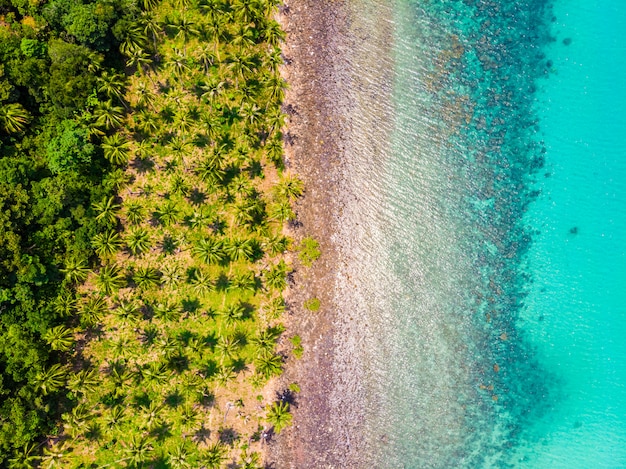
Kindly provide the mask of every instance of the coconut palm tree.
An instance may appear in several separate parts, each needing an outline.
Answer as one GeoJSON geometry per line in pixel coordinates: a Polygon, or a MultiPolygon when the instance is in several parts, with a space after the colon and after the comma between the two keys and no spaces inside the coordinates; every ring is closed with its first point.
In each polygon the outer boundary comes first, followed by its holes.
{"type": "Polygon", "coordinates": [[[225,258],[223,244],[219,239],[211,237],[212,238],[204,238],[200,240],[193,246],[192,251],[200,260],[206,264],[217,264],[222,262],[225,258]]]}
{"type": "Polygon", "coordinates": [[[105,299],[102,296],[96,295],[88,298],[83,304],[81,308],[81,322],[89,326],[92,326],[99,322],[104,314],[107,310],[107,307],[105,299]]]}
{"type": "Polygon", "coordinates": [[[274,349],[275,344],[283,329],[278,327],[274,327],[272,328],[268,328],[260,332],[254,337],[251,339],[251,343],[256,346],[258,351],[258,355],[262,355],[264,354],[271,353],[274,349]]]}
{"type": "Polygon", "coordinates": [[[97,254],[102,258],[105,258],[113,255],[120,249],[122,242],[118,233],[112,230],[108,230],[108,231],[96,234],[92,240],[92,246],[97,254]]]}
{"type": "Polygon", "coordinates": [[[125,408],[121,405],[117,405],[113,407],[109,411],[105,416],[105,422],[108,428],[112,428],[116,427],[125,420],[125,408]]]}
{"type": "Polygon", "coordinates": [[[14,450],[13,457],[8,460],[8,469],[34,469],[36,466],[39,459],[37,450],[38,446],[34,443],[27,443],[23,446],[14,450]]]}
{"type": "Polygon", "coordinates": [[[143,27],[140,23],[135,23],[127,27],[125,32],[125,36],[119,47],[120,52],[126,56],[130,56],[134,52],[140,50],[142,51],[147,47],[148,39],[143,27]]]}
{"type": "Polygon", "coordinates": [[[126,283],[125,277],[119,268],[114,265],[105,265],[100,270],[95,280],[96,285],[104,294],[109,294],[122,288],[126,283]]]}
{"type": "Polygon", "coordinates": [[[253,259],[255,252],[255,248],[253,240],[249,239],[235,238],[230,238],[225,244],[224,249],[226,253],[227,253],[231,260],[236,261],[246,260],[249,261],[253,259]]]}
{"type": "Polygon", "coordinates": [[[64,386],[66,381],[67,371],[65,367],[59,364],[54,364],[46,369],[39,371],[36,375],[34,381],[35,387],[41,391],[44,396],[55,392],[59,390],[64,386]]]}
{"type": "Polygon", "coordinates": [[[97,214],[95,220],[99,222],[108,227],[113,226],[117,223],[117,214],[121,206],[115,202],[115,197],[111,195],[111,197],[103,199],[99,202],[93,203],[93,207],[97,214]]]}
{"type": "Polygon", "coordinates": [[[177,15],[167,21],[167,27],[176,32],[175,39],[182,39],[184,46],[184,53],[186,56],[187,50],[187,43],[190,38],[198,36],[200,33],[196,22],[185,15],[177,15]]]}
{"type": "Polygon", "coordinates": [[[178,285],[183,279],[183,275],[179,266],[175,264],[165,264],[162,268],[162,276],[161,278],[165,285],[174,286],[178,285]]]}
{"type": "Polygon", "coordinates": [[[165,226],[168,226],[178,221],[178,217],[179,213],[178,209],[176,205],[172,200],[168,200],[168,201],[159,207],[154,213],[159,222],[165,226]]]}
{"type": "Polygon", "coordinates": [[[73,331],[67,327],[62,325],[60,325],[53,328],[47,330],[43,337],[46,342],[50,345],[53,350],[63,351],[67,351],[71,349],[74,343],[73,331]]]}
{"type": "Polygon", "coordinates": [[[226,306],[220,310],[219,315],[222,319],[223,323],[228,327],[233,327],[238,321],[242,319],[245,313],[245,309],[243,307],[240,303],[233,303],[226,306]]]}
{"type": "Polygon", "coordinates": [[[160,284],[161,274],[157,269],[150,267],[138,267],[135,272],[133,276],[133,280],[139,288],[147,290],[156,286],[160,284]]]}
{"type": "Polygon", "coordinates": [[[201,460],[204,465],[208,469],[219,469],[222,467],[222,463],[227,459],[226,454],[226,450],[218,441],[206,449],[202,455],[201,460]]]}
{"type": "Polygon", "coordinates": [[[215,349],[218,354],[220,358],[220,362],[223,363],[225,359],[232,359],[235,355],[239,345],[238,341],[231,337],[225,337],[223,336],[218,339],[215,349]]]}
{"type": "Polygon", "coordinates": [[[130,152],[130,142],[120,133],[116,133],[109,136],[105,136],[101,145],[104,153],[105,158],[115,165],[124,165],[128,163],[130,152]]]}
{"type": "Polygon", "coordinates": [[[167,59],[167,67],[171,70],[173,74],[179,77],[190,70],[187,57],[185,52],[181,51],[176,48],[172,48],[173,55],[167,59]]]}
{"type": "Polygon", "coordinates": [[[79,393],[84,395],[89,394],[96,390],[98,386],[102,384],[102,382],[97,369],[93,368],[86,370],[88,369],[81,370],[69,377],[68,382],[68,388],[75,393],[79,393]]]}
{"type": "Polygon", "coordinates": [[[254,361],[255,367],[258,374],[263,376],[268,379],[270,377],[279,375],[282,371],[282,364],[283,360],[281,356],[274,353],[270,351],[261,351],[254,361]]]}
{"type": "Polygon", "coordinates": [[[109,99],[117,98],[124,107],[128,106],[123,99],[126,83],[125,76],[114,71],[104,70],[97,79],[98,87],[98,92],[104,93],[109,99]]]}
{"type": "Polygon", "coordinates": [[[129,231],[125,239],[128,249],[136,256],[144,253],[150,250],[151,246],[151,239],[150,232],[146,229],[142,227],[132,227],[129,231]]]}
{"type": "Polygon", "coordinates": [[[210,292],[215,290],[215,284],[211,276],[205,271],[200,269],[196,269],[192,278],[191,283],[195,291],[199,294],[210,292]]]}
{"type": "Polygon", "coordinates": [[[112,99],[105,102],[99,102],[96,106],[93,112],[95,119],[94,124],[96,128],[102,128],[109,130],[121,126],[124,120],[124,108],[112,105],[112,99]]]}
{"type": "Polygon", "coordinates": [[[52,303],[54,311],[58,316],[63,318],[72,316],[74,312],[76,304],[74,293],[70,290],[62,289],[52,303]]]}
{"type": "Polygon", "coordinates": [[[143,468],[144,464],[150,457],[154,448],[150,440],[143,436],[139,436],[135,434],[132,434],[128,442],[121,442],[124,447],[124,452],[128,457],[128,463],[132,466],[140,468],[143,468]]]}
{"type": "Polygon", "coordinates": [[[292,416],[289,407],[289,403],[282,401],[278,401],[273,404],[270,408],[267,414],[267,421],[274,426],[274,431],[278,434],[286,427],[292,423],[292,416]]]}
{"type": "Polygon", "coordinates": [[[90,271],[87,260],[85,258],[73,256],[66,260],[65,267],[61,270],[65,275],[66,280],[72,283],[79,283],[84,281],[87,277],[90,271]]]}
{"type": "Polygon", "coordinates": [[[185,447],[184,442],[181,442],[172,449],[168,454],[167,459],[169,466],[173,469],[189,469],[192,467],[190,462],[189,453],[185,447]]]}
{"type": "Polygon", "coordinates": [[[303,182],[299,179],[293,176],[284,176],[274,187],[273,189],[275,197],[280,200],[281,199],[293,200],[299,197],[303,194],[304,190],[303,182]]]}
{"type": "Polygon", "coordinates": [[[285,37],[285,33],[277,22],[273,20],[269,20],[271,21],[266,22],[265,27],[262,32],[263,39],[272,47],[277,47],[284,41],[285,37]]]}
{"type": "Polygon", "coordinates": [[[24,131],[30,119],[30,115],[22,105],[18,103],[10,103],[0,105],[0,129],[7,134],[14,133],[18,133],[24,131]]]}
{"type": "Polygon", "coordinates": [[[288,269],[283,259],[277,264],[273,265],[270,269],[266,271],[264,276],[266,284],[268,287],[279,290],[283,290],[286,285],[286,277],[288,269]]]}
{"type": "Polygon", "coordinates": [[[43,455],[40,460],[40,467],[43,469],[53,469],[67,467],[66,464],[68,462],[67,458],[69,451],[69,449],[65,447],[63,443],[57,443],[53,444],[46,448],[44,448],[43,455]]]}

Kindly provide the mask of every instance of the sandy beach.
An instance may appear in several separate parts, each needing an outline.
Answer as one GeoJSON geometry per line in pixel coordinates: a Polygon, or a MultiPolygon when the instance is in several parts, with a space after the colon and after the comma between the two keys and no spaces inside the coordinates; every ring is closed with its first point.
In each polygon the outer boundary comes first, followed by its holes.
{"type": "Polygon", "coordinates": [[[306,188],[305,196],[299,201],[297,208],[298,222],[290,231],[297,241],[308,235],[319,241],[322,254],[311,269],[296,266],[288,298],[289,308],[288,329],[302,337],[305,352],[302,360],[290,362],[282,379],[285,385],[295,382],[301,386],[301,392],[297,397],[297,407],[293,409],[294,425],[283,432],[269,447],[269,461],[278,468],[336,467],[341,455],[333,441],[332,430],[329,426],[331,407],[325,393],[334,386],[332,369],[334,336],[333,323],[337,313],[333,304],[336,269],[338,258],[337,248],[331,239],[338,222],[336,201],[341,183],[342,147],[342,123],[337,109],[338,97],[335,69],[338,55],[334,46],[340,35],[342,5],[341,1],[293,0],[281,13],[279,19],[287,33],[287,40],[283,47],[286,63],[281,70],[289,85],[285,102],[285,111],[289,114],[287,142],[285,146],[287,167],[304,180],[306,188]],[[322,306],[318,312],[307,311],[302,305],[305,300],[314,297],[319,298],[322,306]]]}

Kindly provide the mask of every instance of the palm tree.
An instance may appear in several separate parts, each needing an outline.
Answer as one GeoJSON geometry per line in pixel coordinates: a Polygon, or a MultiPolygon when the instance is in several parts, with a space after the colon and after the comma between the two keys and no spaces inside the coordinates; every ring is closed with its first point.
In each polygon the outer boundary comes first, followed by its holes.
{"type": "Polygon", "coordinates": [[[96,368],[93,368],[88,370],[84,369],[70,376],[68,380],[68,388],[75,393],[79,393],[84,395],[92,393],[98,386],[102,384],[102,381],[96,368]]]}
{"type": "Polygon", "coordinates": [[[59,317],[70,317],[73,313],[75,308],[76,302],[73,292],[69,290],[62,289],[59,294],[54,300],[52,304],[55,313],[59,315],[59,317]]]}
{"type": "Polygon", "coordinates": [[[258,374],[268,378],[279,375],[282,371],[282,362],[283,360],[281,356],[273,353],[270,351],[261,351],[261,353],[256,357],[254,362],[256,370],[258,374]]]}
{"type": "Polygon", "coordinates": [[[65,274],[65,278],[72,283],[80,283],[86,279],[90,271],[87,260],[81,257],[72,257],[66,260],[65,268],[60,270],[65,274]]]}
{"type": "Polygon", "coordinates": [[[98,86],[98,91],[105,94],[110,99],[117,98],[124,107],[127,106],[123,98],[125,88],[126,84],[124,75],[118,73],[113,71],[106,70],[97,78],[98,86]]]}
{"type": "Polygon", "coordinates": [[[124,38],[119,47],[120,52],[129,57],[134,51],[145,49],[148,40],[146,34],[139,23],[135,24],[132,24],[126,29],[124,38]]]}
{"type": "Polygon", "coordinates": [[[285,311],[285,302],[281,295],[270,300],[263,304],[262,309],[268,319],[276,319],[280,317],[285,311]]]}
{"type": "Polygon", "coordinates": [[[167,59],[167,63],[169,67],[175,75],[179,77],[190,70],[187,57],[185,52],[181,51],[176,48],[173,48],[173,55],[167,59]]]}
{"type": "Polygon", "coordinates": [[[133,276],[133,280],[139,288],[145,289],[149,289],[156,286],[160,284],[160,280],[161,276],[160,272],[156,269],[151,267],[138,267],[134,275],[133,276]]]}
{"type": "Polygon", "coordinates": [[[282,328],[276,327],[272,328],[268,328],[260,332],[254,337],[251,339],[251,343],[257,347],[259,355],[267,354],[272,352],[276,343],[276,341],[282,332],[282,328]]]}
{"type": "Polygon", "coordinates": [[[249,260],[248,261],[253,259],[255,252],[255,247],[253,241],[249,239],[234,238],[229,240],[225,245],[224,249],[225,251],[233,261],[249,260]]]}
{"type": "Polygon", "coordinates": [[[122,107],[116,106],[113,105],[111,100],[104,102],[99,102],[94,109],[93,114],[96,119],[94,124],[98,128],[104,128],[108,130],[122,125],[124,118],[124,111],[122,107]]]}
{"type": "Polygon", "coordinates": [[[9,104],[3,104],[0,108],[0,129],[6,133],[16,133],[24,131],[30,119],[30,115],[22,105],[18,103],[11,103],[9,104]]]}
{"type": "Polygon", "coordinates": [[[168,21],[167,26],[176,32],[175,39],[182,38],[184,46],[184,53],[186,56],[187,50],[187,41],[192,37],[198,36],[200,32],[195,22],[184,15],[177,15],[168,21]]]}
{"type": "Polygon", "coordinates": [[[219,469],[222,467],[222,463],[227,459],[226,455],[226,451],[224,447],[218,442],[216,442],[207,449],[202,456],[201,460],[207,469],[219,469]]]}
{"type": "Polygon", "coordinates": [[[198,165],[195,169],[196,174],[205,182],[210,183],[216,183],[222,181],[225,173],[221,166],[221,163],[217,155],[213,155],[206,158],[201,162],[198,165]]]}
{"type": "Polygon", "coordinates": [[[124,447],[124,451],[128,456],[128,461],[130,465],[142,468],[144,464],[149,458],[153,450],[153,445],[146,437],[133,434],[128,442],[129,443],[122,442],[124,447]]]}
{"type": "Polygon", "coordinates": [[[143,28],[143,32],[147,35],[151,35],[153,42],[153,50],[156,54],[157,50],[157,36],[161,35],[162,31],[161,27],[154,14],[147,11],[143,11],[140,16],[140,24],[143,28]]]}
{"type": "Polygon", "coordinates": [[[93,203],[93,207],[97,213],[95,220],[102,223],[107,227],[114,226],[117,222],[117,214],[121,206],[115,202],[115,197],[111,195],[111,197],[103,199],[99,202],[93,203]]]}
{"type": "Polygon", "coordinates": [[[303,194],[304,190],[304,186],[301,180],[295,177],[291,176],[285,176],[275,185],[273,189],[276,198],[281,199],[293,200],[299,197],[303,194]]]}
{"type": "Polygon", "coordinates": [[[151,76],[146,74],[146,69],[152,64],[152,60],[149,55],[144,52],[143,49],[134,49],[128,54],[128,58],[126,62],[127,67],[131,68],[135,67],[141,76],[147,76],[154,85],[151,76]]]}
{"type": "Polygon", "coordinates": [[[65,385],[67,372],[66,368],[59,364],[53,364],[52,366],[37,373],[34,380],[35,387],[40,390],[44,396],[59,390],[65,385]]]}
{"type": "Polygon", "coordinates": [[[126,217],[129,222],[136,225],[141,223],[145,216],[145,211],[143,206],[137,201],[132,201],[125,204],[126,217]]]}
{"type": "Polygon", "coordinates": [[[53,469],[66,467],[68,448],[67,450],[61,442],[56,444],[52,444],[49,448],[44,448],[43,455],[40,460],[41,463],[40,466],[43,469],[53,469]]]}
{"type": "Polygon", "coordinates": [[[155,211],[156,218],[164,225],[167,226],[177,222],[178,218],[178,209],[173,201],[169,200],[155,211]]]}
{"type": "Polygon", "coordinates": [[[296,215],[291,206],[290,202],[284,199],[283,201],[270,205],[268,211],[271,219],[283,222],[295,220],[296,215]]]}
{"type": "Polygon", "coordinates": [[[108,413],[105,418],[106,423],[109,428],[113,428],[117,426],[125,420],[125,408],[121,405],[117,405],[112,407],[108,413]]]}
{"type": "Polygon", "coordinates": [[[130,144],[123,135],[119,133],[112,134],[114,135],[104,137],[102,145],[101,144],[105,158],[115,165],[123,165],[128,162],[130,151],[130,144]]]}
{"type": "Polygon", "coordinates": [[[179,319],[182,313],[182,307],[178,304],[167,301],[164,303],[159,303],[154,305],[153,308],[154,316],[165,321],[171,321],[179,319]]]}
{"type": "Polygon", "coordinates": [[[228,287],[229,290],[234,289],[238,289],[244,291],[248,291],[253,292],[257,289],[257,284],[255,276],[253,272],[245,272],[240,274],[233,277],[228,287]]]}
{"type": "Polygon", "coordinates": [[[279,401],[274,403],[270,408],[267,415],[267,421],[274,426],[274,431],[278,434],[286,427],[292,423],[292,416],[289,410],[289,403],[283,401],[279,401]]]}
{"type": "Polygon", "coordinates": [[[204,271],[200,269],[196,269],[192,278],[191,283],[195,291],[200,294],[212,291],[215,289],[215,284],[213,280],[209,274],[204,271]]]}
{"type": "Polygon", "coordinates": [[[223,261],[225,257],[225,255],[222,242],[215,238],[203,238],[193,246],[193,252],[200,260],[206,264],[217,264],[223,261]]]}
{"type": "Polygon", "coordinates": [[[14,450],[13,457],[8,460],[8,469],[35,469],[37,462],[40,459],[37,455],[37,450],[38,446],[34,443],[26,443],[23,447],[14,450]]]}
{"type": "Polygon", "coordinates": [[[222,319],[224,324],[228,327],[234,326],[238,321],[242,319],[245,313],[243,306],[239,303],[233,303],[220,310],[219,314],[222,319]]]}
{"type": "Polygon", "coordinates": [[[178,265],[174,264],[167,264],[162,266],[162,275],[161,279],[166,285],[173,286],[178,285],[182,281],[183,277],[181,270],[178,265]]]}
{"type": "Polygon", "coordinates": [[[276,234],[267,238],[263,243],[263,246],[268,253],[273,256],[283,253],[289,249],[291,243],[290,239],[280,234],[276,234]]]}
{"type": "Polygon", "coordinates": [[[112,230],[109,230],[105,232],[96,234],[92,240],[92,245],[97,254],[102,258],[105,258],[114,254],[118,251],[122,244],[121,239],[118,233],[112,230]]]}
{"type": "Polygon", "coordinates": [[[140,304],[134,301],[121,301],[117,308],[112,312],[124,322],[135,323],[140,317],[140,304]]]}
{"type": "Polygon", "coordinates": [[[73,331],[65,326],[60,325],[46,331],[43,337],[46,342],[50,345],[53,350],[64,351],[70,350],[74,343],[73,331]]]}
{"type": "Polygon", "coordinates": [[[266,23],[265,28],[262,33],[264,39],[270,46],[274,47],[278,47],[285,38],[285,33],[277,22],[273,20],[271,20],[266,23]]]}
{"type": "Polygon", "coordinates": [[[236,377],[236,375],[232,366],[220,366],[217,372],[214,377],[218,384],[223,386],[236,377]]]}
{"type": "Polygon", "coordinates": [[[95,281],[97,287],[105,294],[109,294],[123,287],[126,283],[126,279],[117,266],[113,265],[105,265],[100,270],[95,281]]]}
{"type": "Polygon", "coordinates": [[[227,358],[232,359],[236,352],[239,344],[239,342],[231,337],[223,337],[223,336],[219,338],[215,348],[220,357],[220,361],[223,362],[227,358]]]}
{"type": "Polygon", "coordinates": [[[97,295],[88,298],[86,302],[82,305],[81,312],[81,318],[82,322],[89,326],[94,325],[99,322],[104,314],[107,310],[106,300],[101,296],[97,295]]]}
{"type": "Polygon", "coordinates": [[[148,251],[151,247],[151,241],[150,232],[146,229],[142,227],[133,227],[128,233],[125,240],[128,248],[134,255],[139,255],[144,253],[148,251]]]}
{"type": "Polygon", "coordinates": [[[283,259],[277,264],[273,265],[269,270],[265,271],[265,281],[267,286],[279,290],[283,290],[286,285],[286,277],[288,269],[283,259]]]}
{"type": "Polygon", "coordinates": [[[185,447],[184,443],[181,443],[174,447],[174,449],[169,452],[167,459],[169,466],[173,469],[191,469],[191,464],[189,461],[189,456],[188,452],[185,447]]]}

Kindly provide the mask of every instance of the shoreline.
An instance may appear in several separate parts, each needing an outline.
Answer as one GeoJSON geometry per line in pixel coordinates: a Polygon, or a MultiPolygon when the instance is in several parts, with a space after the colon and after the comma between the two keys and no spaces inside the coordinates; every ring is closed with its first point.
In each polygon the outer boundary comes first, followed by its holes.
{"type": "Polygon", "coordinates": [[[325,398],[334,381],[333,367],[336,330],[333,326],[338,312],[334,301],[339,250],[333,238],[339,223],[337,199],[342,182],[344,145],[342,115],[336,107],[341,100],[334,67],[339,54],[335,42],[340,37],[339,24],[347,24],[340,19],[343,13],[344,1],[293,0],[279,16],[279,21],[288,35],[283,47],[283,53],[287,60],[280,73],[290,86],[286,93],[285,105],[288,112],[287,134],[293,137],[291,144],[285,143],[285,165],[305,182],[305,195],[298,202],[296,208],[298,225],[289,230],[298,243],[304,236],[313,236],[319,243],[322,254],[311,268],[302,268],[296,260],[292,286],[288,294],[288,330],[302,337],[304,355],[298,362],[289,362],[281,379],[285,386],[296,381],[301,388],[293,407],[294,425],[286,429],[268,448],[268,459],[273,468],[335,467],[344,458],[342,452],[333,451],[331,422],[333,409],[329,400],[325,398]],[[313,296],[321,301],[320,311],[312,312],[303,307],[303,302],[313,296]]]}

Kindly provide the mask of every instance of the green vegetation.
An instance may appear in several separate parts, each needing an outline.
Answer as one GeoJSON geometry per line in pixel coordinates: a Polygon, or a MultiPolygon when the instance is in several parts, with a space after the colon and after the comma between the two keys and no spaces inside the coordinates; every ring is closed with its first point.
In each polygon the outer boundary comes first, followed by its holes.
{"type": "MultiPolygon", "coordinates": [[[[291,243],[283,234],[283,223],[294,218],[291,202],[303,193],[303,183],[282,168],[281,104],[285,86],[278,73],[282,32],[273,18],[277,0],[90,1],[64,0],[33,2],[5,0],[0,5],[0,372],[0,467],[60,467],[218,467],[231,459],[246,467],[260,467],[258,455],[247,449],[266,419],[279,432],[292,421],[288,403],[274,403],[265,414],[257,410],[256,389],[282,371],[284,355],[277,351],[289,267],[282,256],[291,243]]],[[[316,242],[306,249],[309,264],[319,256],[316,242]]]]}
{"type": "Polygon", "coordinates": [[[301,337],[298,335],[294,335],[290,340],[293,346],[293,353],[296,358],[301,358],[304,351],[304,349],[302,346],[301,341],[301,337]]]}
{"type": "Polygon", "coordinates": [[[313,312],[315,312],[319,310],[321,306],[321,303],[319,299],[315,298],[307,299],[304,303],[304,307],[309,310],[313,312]]]}
{"type": "Polygon", "coordinates": [[[311,267],[313,262],[317,260],[320,256],[321,252],[319,249],[319,243],[314,239],[310,237],[305,237],[302,241],[299,248],[299,258],[303,265],[307,267],[311,267]]]}

